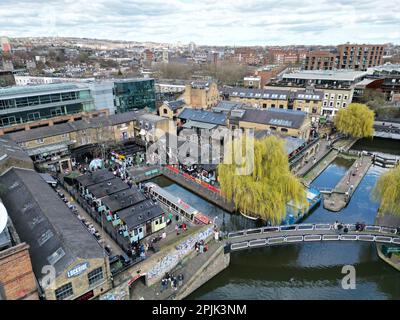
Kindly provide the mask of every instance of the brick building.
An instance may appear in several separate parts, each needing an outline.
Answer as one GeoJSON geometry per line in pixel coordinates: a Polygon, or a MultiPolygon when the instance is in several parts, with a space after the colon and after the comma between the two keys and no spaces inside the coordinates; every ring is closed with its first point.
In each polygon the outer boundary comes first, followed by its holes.
{"type": "Polygon", "coordinates": [[[219,99],[219,93],[217,85],[215,82],[203,81],[194,81],[187,85],[186,86],[185,91],[182,97],[188,106],[199,109],[209,109],[213,107],[218,103],[219,99]]]}
{"type": "Polygon", "coordinates": [[[336,66],[336,55],[327,51],[311,51],[307,53],[305,60],[304,69],[307,70],[333,70],[336,66]]]}
{"type": "Polygon", "coordinates": [[[366,70],[371,67],[377,66],[383,64],[383,57],[385,49],[385,45],[368,45],[364,44],[360,45],[356,44],[345,44],[337,46],[338,56],[338,60],[337,69],[343,69],[366,70]]]}

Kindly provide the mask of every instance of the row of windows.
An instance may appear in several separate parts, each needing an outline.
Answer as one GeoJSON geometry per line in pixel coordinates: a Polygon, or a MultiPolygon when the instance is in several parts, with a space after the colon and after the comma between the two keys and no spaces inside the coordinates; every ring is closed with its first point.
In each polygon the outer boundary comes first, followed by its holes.
{"type": "MultiPolygon", "coordinates": [[[[343,96],[344,101],[345,100],[349,99],[348,98],[348,95],[343,95],[342,97],[342,94],[337,94],[337,100],[341,100],[343,96]]],[[[330,94],[330,99],[333,100],[334,100],[336,95],[334,94],[330,94]]],[[[329,95],[327,92],[324,96],[325,99],[329,99],[329,95]]]]}
{"type": "MultiPolygon", "coordinates": [[[[68,283],[55,290],[55,295],[57,300],[63,300],[73,295],[74,294],[73,290],[72,283],[68,283]]],[[[103,269],[104,268],[100,267],[88,273],[88,280],[89,286],[96,284],[104,278],[103,271],[103,269]]]]}
{"type": "Polygon", "coordinates": [[[75,92],[69,92],[67,93],[57,94],[38,96],[27,97],[12,99],[4,100],[0,100],[0,109],[2,110],[12,108],[20,108],[40,105],[65,101],[75,100],[78,98],[78,94],[75,92]]]}

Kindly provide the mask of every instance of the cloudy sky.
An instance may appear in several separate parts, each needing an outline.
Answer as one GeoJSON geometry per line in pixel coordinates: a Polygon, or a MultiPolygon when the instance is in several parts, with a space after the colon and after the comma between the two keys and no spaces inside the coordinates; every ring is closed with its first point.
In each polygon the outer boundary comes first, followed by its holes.
{"type": "Polygon", "coordinates": [[[400,0],[40,0],[0,0],[0,34],[12,37],[37,36],[67,36],[122,40],[166,42],[175,43],[179,41],[186,43],[193,41],[197,44],[236,45],[275,45],[298,44],[335,44],[347,42],[374,43],[394,42],[400,44],[400,0]]]}

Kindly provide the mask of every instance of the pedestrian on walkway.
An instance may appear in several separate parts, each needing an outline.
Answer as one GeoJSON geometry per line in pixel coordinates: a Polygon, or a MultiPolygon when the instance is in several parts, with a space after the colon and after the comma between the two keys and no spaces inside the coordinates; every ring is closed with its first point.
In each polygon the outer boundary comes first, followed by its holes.
{"type": "Polygon", "coordinates": [[[161,293],[165,290],[167,289],[167,281],[164,277],[161,281],[161,289],[160,293],[161,293]]]}
{"type": "Polygon", "coordinates": [[[179,274],[178,277],[178,285],[181,287],[183,285],[183,281],[184,277],[183,274],[179,274]]]}

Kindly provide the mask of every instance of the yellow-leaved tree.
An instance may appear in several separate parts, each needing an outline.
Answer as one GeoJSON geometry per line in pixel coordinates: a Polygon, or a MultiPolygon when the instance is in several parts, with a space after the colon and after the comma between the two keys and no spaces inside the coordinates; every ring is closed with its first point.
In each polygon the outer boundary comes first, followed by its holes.
{"type": "MultiPolygon", "coordinates": [[[[243,175],[237,174],[238,165],[234,163],[230,164],[221,163],[218,167],[218,177],[222,194],[225,198],[233,201],[236,208],[249,216],[257,217],[275,224],[279,224],[286,217],[286,206],[290,202],[299,208],[299,212],[304,212],[308,206],[305,189],[298,179],[290,172],[288,159],[283,140],[274,136],[268,136],[260,140],[253,140],[254,148],[254,163],[252,172],[247,175],[243,175]]],[[[250,165],[245,161],[253,161],[253,159],[246,157],[241,166],[244,167],[250,165]]],[[[234,148],[229,148],[228,154],[229,158],[233,153],[234,148]]],[[[241,142],[242,147],[246,142],[244,138],[241,142]]]]}
{"type": "Polygon", "coordinates": [[[339,132],[357,138],[372,137],[374,133],[374,127],[373,129],[374,119],[374,112],[366,106],[368,105],[356,103],[351,103],[348,107],[340,109],[337,113],[334,119],[334,124],[339,132]]]}
{"type": "Polygon", "coordinates": [[[374,198],[380,202],[380,214],[390,214],[400,216],[400,165],[397,165],[395,168],[391,169],[379,177],[373,191],[374,198]]]}

